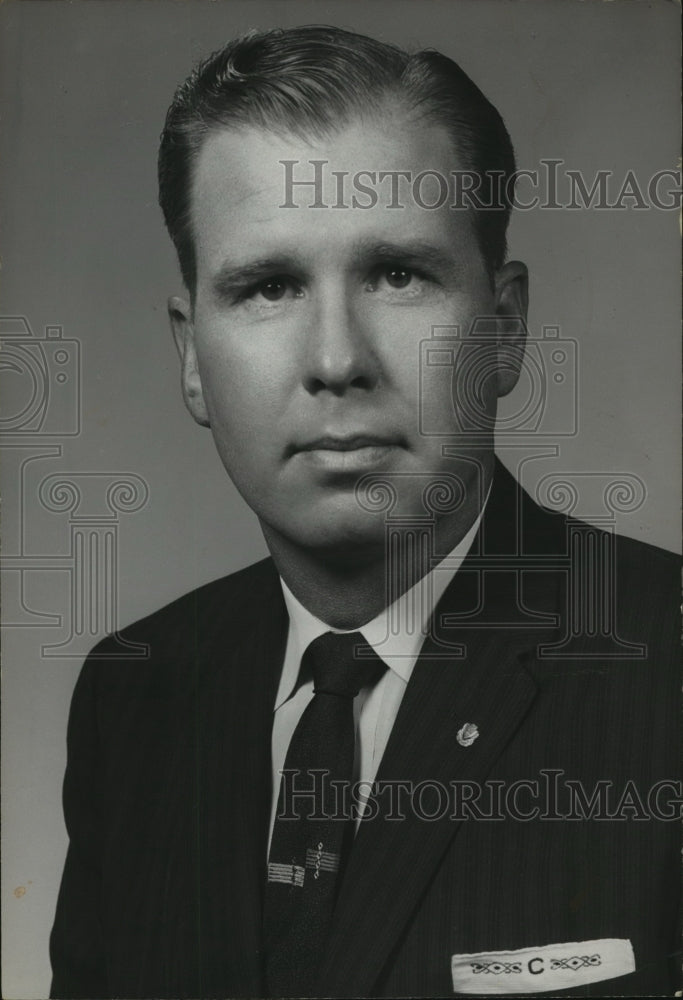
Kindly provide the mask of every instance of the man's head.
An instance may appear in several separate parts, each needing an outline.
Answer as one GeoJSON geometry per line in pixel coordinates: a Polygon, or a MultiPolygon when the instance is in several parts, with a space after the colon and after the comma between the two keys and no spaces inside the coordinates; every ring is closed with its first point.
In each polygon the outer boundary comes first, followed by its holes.
{"type": "Polygon", "coordinates": [[[496,399],[514,386],[522,359],[523,335],[518,319],[526,310],[526,269],[515,261],[504,264],[507,209],[480,212],[429,207],[410,196],[399,209],[386,198],[355,201],[337,211],[340,178],[399,172],[447,177],[452,169],[493,176],[514,166],[509,139],[498,114],[456,65],[434,52],[410,57],[391,47],[334,29],[304,28],[245,38],[207,61],[180,90],[169,113],[160,156],[161,199],[192,301],[172,297],[168,308],[183,367],[183,390],[188,408],[198,422],[210,426],[225,468],[259,519],[272,550],[286,544],[357,559],[382,550],[384,514],[359,501],[356,490],[362,477],[378,475],[395,492],[393,513],[407,520],[425,517],[425,495],[440,482],[442,542],[454,544],[472,521],[491,473],[496,399]],[[436,331],[457,328],[464,340],[449,373],[423,366],[424,347],[436,331]],[[322,208],[311,207],[310,190],[285,190],[285,163],[326,164],[322,208]],[[488,336],[472,339],[467,333],[482,316],[488,336]],[[443,500],[452,486],[452,505],[443,500]]]}
{"type": "Polygon", "coordinates": [[[355,118],[379,113],[387,103],[404,107],[408,120],[441,125],[450,137],[461,168],[481,178],[478,200],[493,207],[476,213],[478,242],[490,277],[503,265],[506,251],[506,233],[511,207],[505,196],[515,168],[514,152],[505,125],[497,110],[455,62],[432,49],[410,55],[395,46],[334,27],[305,26],[284,30],[253,32],[232,41],[201,63],[176,93],[166,119],[159,152],[159,199],[168,230],[177,250],[183,278],[191,297],[195,293],[196,265],[191,206],[192,183],[197,157],[207,137],[218,130],[250,127],[306,139],[328,136],[355,118]]]}

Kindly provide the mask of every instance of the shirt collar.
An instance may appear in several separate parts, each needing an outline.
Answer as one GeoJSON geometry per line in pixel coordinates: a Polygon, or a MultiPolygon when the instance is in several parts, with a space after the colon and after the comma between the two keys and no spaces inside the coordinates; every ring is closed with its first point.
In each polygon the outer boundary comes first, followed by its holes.
{"type": "Polygon", "coordinates": [[[480,525],[490,493],[490,488],[480,513],[466,534],[444,559],[412,587],[370,621],[357,629],[343,630],[333,628],[315,616],[303,606],[280,577],[280,582],[289,617],[288,654],[279,687],[275,705],[276,710],[292,695],[297,683],[302,656],[309,644],[317,637],[327,632],[359,631],[367,642],[394,673],[407,685],[419,655],[433,611],[467,555],[480,525]]]}

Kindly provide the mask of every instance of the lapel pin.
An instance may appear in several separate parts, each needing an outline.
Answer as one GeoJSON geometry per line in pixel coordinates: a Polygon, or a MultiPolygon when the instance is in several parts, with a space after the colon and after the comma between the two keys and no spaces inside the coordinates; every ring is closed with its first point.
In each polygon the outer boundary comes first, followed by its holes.
{"type": "Polygon", "coordinates": [[[477,725],[472,723],[466,723],[459,730],[456,737],[458,744],[464,747],[470,747],[478,737],[479,733],[477,725]]]}

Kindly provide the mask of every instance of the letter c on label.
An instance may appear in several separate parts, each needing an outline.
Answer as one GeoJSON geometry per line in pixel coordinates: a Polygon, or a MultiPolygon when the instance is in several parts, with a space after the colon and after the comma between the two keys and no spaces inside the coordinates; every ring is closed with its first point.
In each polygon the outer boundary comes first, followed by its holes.
{"type": "Polygon", "coordinates": [[[529,960],[528,965],[528,969],[530,973],[535,975],[540,974],[544,971],[544,966],[543,959],[537,957],[529,960]],[[535,962],[536,963],[540,964],[540,968],[533,968],[535,962]]]}

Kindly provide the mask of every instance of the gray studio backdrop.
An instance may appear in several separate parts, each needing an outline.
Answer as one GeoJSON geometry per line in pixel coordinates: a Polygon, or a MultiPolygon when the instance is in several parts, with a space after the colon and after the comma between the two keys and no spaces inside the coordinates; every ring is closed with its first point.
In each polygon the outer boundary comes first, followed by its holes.
{"type": "MultiPolygon", "coordinates": [[[[630,169],[644,186],[657,171],[676,167],[678,144],[678,9],[675,3],[472,0],[346,3],[326,2],[51,2],[10,0],[0,8],[3,130],[2,196],[2,324],[4,543],[3,889],[4,997],[46,997],[50,976],[47,946],[66,843],[60,803],[68,703],[83,656],[98,634],[139,617],[200,583],[235,570],[265,554],[256,522],[226,478],[207,432],[193,425],[180,400],[177,364],[166,322],[165,296],[181,290],[175,260],[156,206],[156,142],[173,89],[197,59],[247,27],[329,22],[412,47],[434,46],[455,57],[502,111],[524,169],[555,158],[591,181],[599,170],[613,171],[618,186],[630,169]]],[[[619,210],[536,210],[517,213],[511,229],[511,254],[528,262],[531,274],[530,330],[540,359],[544,328],[554,328],[566,346],[556,362],[573,394],[563,405],[565,424],[535,447],[502,449],[505,463],[517,469],[521,455],[536,455],[521,470],[530,490],[545,482],[545,502],[563,502],[547,476],[571,473],[597,494],[581,501],[576,513],[613,520],[622,533],[677,550],[679,473],[678,215],[652,206],[619,210]],[[615,504],[604,507],[605,477],[627,482],[615,504]],[[566,431],[575,406],[580,420],[566,431]]],[[[525,379],[502,413],[523,412],[529,385],[525,379]]]]}

